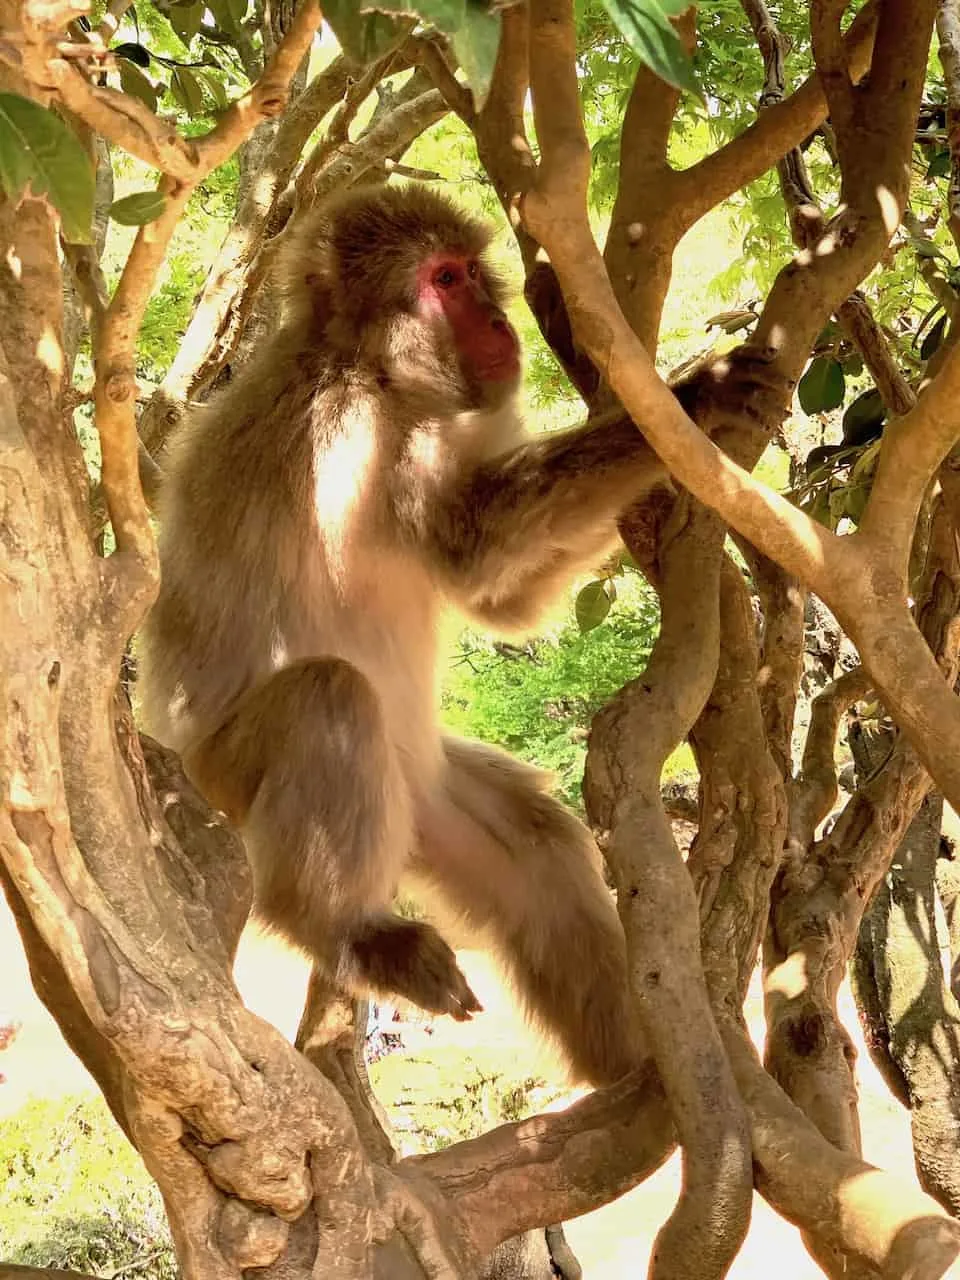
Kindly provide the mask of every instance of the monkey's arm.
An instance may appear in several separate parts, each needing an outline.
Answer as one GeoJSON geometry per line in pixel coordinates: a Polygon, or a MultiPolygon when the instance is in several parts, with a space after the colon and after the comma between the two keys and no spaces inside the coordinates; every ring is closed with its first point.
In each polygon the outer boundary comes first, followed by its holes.
{"type": "Polygon", "coordinates": [[[452,596],[467,610],[489,624],[517,628],[531,625],[545,606],[578,570],[591,566],[617,543],[616,518],[628,505],[665,476],[663,466],[632,423],[619,415],[617,421],[583,427],[532,440],[476,468],[446,492],[438,495],[424,530],[427,552],[439,570],[452,596]]]}

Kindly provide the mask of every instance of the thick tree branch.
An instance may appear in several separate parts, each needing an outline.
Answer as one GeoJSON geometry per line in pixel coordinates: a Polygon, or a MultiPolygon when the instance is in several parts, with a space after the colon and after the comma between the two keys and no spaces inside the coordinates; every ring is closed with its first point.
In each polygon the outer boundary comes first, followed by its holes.
{"type": "Polygon", "coordinates": [[[761,701],[761,669],[752,604],[740,570],[725,556],[721,574],[720,609],[720,654],[716,682],[690,736],[700,772],[700,825],[686,861],[699,904],[702,950],[711,1004],[716,1016],[740,1016],[766,922],[770,887],[781,856],[787,819],[783,780],[766,737],[761,701]]]}
{"type": "MultiPolygon", "coordinates": [[[[960,764],[933,746],[960,733],[960,709],[944,687],[942,676],[907,612],[900,564],[879,569],[872,546],[870,561],[860,553],[856,536],[838,540],[749,476],[706,440],[659,380],[648,356],[618,310],[585,216],[590,154],[580,120],[573,31],[566,5],[544,2],[532,7],[532,86],[544,161],[524,203],[525,220],[549,252],[559,276],[578,337],[660,456],[677,478],[758,547],[810,585],[828,603],[858,645],[873,680],[948,796],[960,802],[960,764]]],[[[888,21],[906,29],[899,75],[909,81],[911,92],[897,96],[894,133],[889,132],[891,106],[877,107],[879,129],[863,125],[872,142],[863,149],[877,181],[885,174],[898,190],[902,188],[900,157],[889,148],[904,133],[903,158],[912,143],[914,102],[925,68],[924,19],[932,26],[932,6],[925,0],[922,13],[914,5],[909,16],[893,5],[888,21]]],[[[827,283],[811,265],[799,264],[780,276],[788,281],[767,318],[769,322],[792,293],[791,316],[800,309],[804,343],[825,299],[813,306],[809,291],[827,283]],[[791,283],[798,274],[810,273],[799,295],[791,283]]],[[[930,424],[934,445],[926,450],[928,467],[941,456],[950,431],[932,407],[921,412],[930,424]]],[[[847,282],[850,260],[839,274],[843,297],[856,281],[847,282]]],[[[941,373],[952,396],[953,364],[949,361],[941,373]]],[[[829,309],[834,309],[837,282],[831,275],[829,309]]],[[[791,324],[784,324],[774,348],[782,347],[791,324]]],[[[863,248],[857,252],[858,270],[865,264],[863,248]]],[[[933,403],[949,398],[941,388],[933,403]]],[[[801,351],[790,345],[790,362],[801,351]]],[[[879,218],[876,194],[871,196],[879,218]]]]}
{"type": "Polygon", "coordinates": [[[743,1028],[730,1020],[720,1025],[735,1077],[752,1116],[756,1188],[779,1214],[842,1254],[846,1253],[874,1267],[883,1280],[903,1280],[907,1275],[921,1280],[960,1280],[960,1224],[944,1214],[930,1197],[832,1145],[787,1097],[759,1063],[754,1048],[743,1028]]]}
{"type": "Polygon", "coordinates": [[[668,753],[686,736],[714,684],[719,648],[718,587],[724,531],[716,517],[684,494],[672,500],[664,491],[658,503],[648,503],[622,523],[629,548],[660,590],[662,627],[643,676],[629,684],[594,718],[584,781],[584,797],[592,824],[606,830],[606,854],[617,885],[619,907],[627,939],[632,986],[675,1119],[684,1155],[684,1185],[678,1204],[656,1238],[653,1275],[661,1278],[722,1276],[740,1246],[749,1218],[750,1174],[745,1122],[712,1017],[704,980],[699,943],[699,915],[689,875],[680,858],[660,801],[660,775],[668,753]]]}
{"type": "Polygon", "coordinates": [[[613,1087],[590,1094],[566,1110],[499,1127],[479,1137],[424,1156],[406,1158],[395,1167],[401,1177],[428,1178],[446,1195],[469,1228],[477,1253],[485,1255],[502,1239],[536,1226],[577,1216],[612,1200],[650,1176],[672,1152],[675,1134],[663,1090],[651,1065],[613,1087]]]}
{"type": "Polygon", "coordinates": [[[914,527],[927,486],[960,434],[956,411],[957,398],[960,393],[960,351],[955,344],[947,354],[935,378],[923,388],[914,408],[886,426],[871,493],[859,527],[859,535],[869,548],[884,552],[884,557],[906,575],[914,527]]]}
{"type": "MultiPolygon", "coordinates": [[[[676,198],[672,185],[674,174],[667,161],[667,146],[680,92],[666,85],[646,67],[639,66],[621,127],[619,176],[616,195],[604,251],[606,267],[625,318],[651,354],[656,351],[663,305],[670,286],[673,250],[684,230],[684,202],[676,198]]],[[[695,44],[696,9],[692,6],[675,21],[679,36],[691,53],[695,44]]]]}

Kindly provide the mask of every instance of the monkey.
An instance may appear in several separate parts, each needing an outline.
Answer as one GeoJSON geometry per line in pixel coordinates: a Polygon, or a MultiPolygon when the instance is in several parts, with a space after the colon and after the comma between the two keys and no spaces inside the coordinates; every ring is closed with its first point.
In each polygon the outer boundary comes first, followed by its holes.
{"type": "Polygon", "coordinates": [[[492,746],[456,739],[439,727],[436,700],[438,613],[447,605],[507,636],[530,628],[573,577],[618,546],[617,518],[649,485],[651,451],[629,418],[528,437],[516,404],[522,365],[519,340],[505,313],[506,288],[489,261],[490,229],[429,188],[411,185],[346,193],[302,220],[282,265],[283,317],[259,353],[207,402],[191,411],[170,448],[159,504],[161,589],[141,634],[141,717],[146,731],[179,751],[191,780],[241,831],[253,870],[255,913],[351,992],[402,996],[430,1012],[468,1021],[481,1006],[435,925],[393,913],[397,885],[412,874],[492,945],[530,1018],[558,1045],[576,1079],[600,1086],[619,1080],[640,1062],[642,1040],[629,987],[624,936],[590,830],[550,793],[546,775],[492,746]]]}

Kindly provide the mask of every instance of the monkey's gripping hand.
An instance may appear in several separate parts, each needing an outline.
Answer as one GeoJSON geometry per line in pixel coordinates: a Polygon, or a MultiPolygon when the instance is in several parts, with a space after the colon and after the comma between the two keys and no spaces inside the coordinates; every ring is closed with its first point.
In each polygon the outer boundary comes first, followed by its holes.
{"type": "Polygon", "coordinates": [[[383,916],[369,923],[351,939],[352,961],[363,983],[376,990],[405,997],[426,1011],[436,1014],[448,1014],[458,1021],[467,1021],[483,1008],[459,967],[452,949],[431,925],[392,916],[383,916]]]}
{"type": "Polygon", "coordinates": [[[685,410],[708,434],[731,421],[746,420],[770,434],[778,430],[787,414],[794,383],[784,376],[769,353],[742,345],[720,355],[712,353],[696,362],[671,384],[671,389],[685,410]]]}

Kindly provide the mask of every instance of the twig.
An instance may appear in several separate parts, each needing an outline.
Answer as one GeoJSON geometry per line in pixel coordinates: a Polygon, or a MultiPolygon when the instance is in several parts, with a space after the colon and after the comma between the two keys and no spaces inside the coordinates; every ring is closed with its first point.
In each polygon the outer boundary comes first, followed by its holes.
{"type": "Polygon", "coordinates": [[[449,48],[437,37],[411,36],[405,44],[405,48],[411,53],[414,61],[426,71],[448,105],[468,126],[472,127],[476,114],[472,95],[469,89],[457,80],[449,59],[449,48]]]}
{"type": "Polygon", "coordinates": [[[115,1269],[108,1274],[105,1280],[118,1280],[119,1277],[144,1270],[156,1259],[167,1254],[169,1250],[164,1247],[160,1247],[115,1269]]]}
{"type": "Polygon", "coordinates": [[[96,33],[105,46],[109,44],[119,27],[121,19],[131,6],[133,0],[110,0],[96,33]]]}
{"type": "Polygon", "coordinates": [[[196,163],[189,180],[179,182],[165,175],[159,187],[166,197],[165,209],[156,220],[140,228],[112,300],[103,316],[95,353],[96,380],[95,387],[96,421],[102,447],[102,489],[116,537],[116,554],[109,559],[103,600],[105,612],[118,620],[124,633],[133,628],[154,595],[158,580],[157,553],[140,479],[140,446],[134,417],[137,392],[134,357],[136,339],[153,283],[171,237],[193,188],[237,147],[260,120],[282,110],[293,75],[308,50],[322,17],[318,5],[307,2],[299,11],[260,80],[196,146],[196,163]]]}

